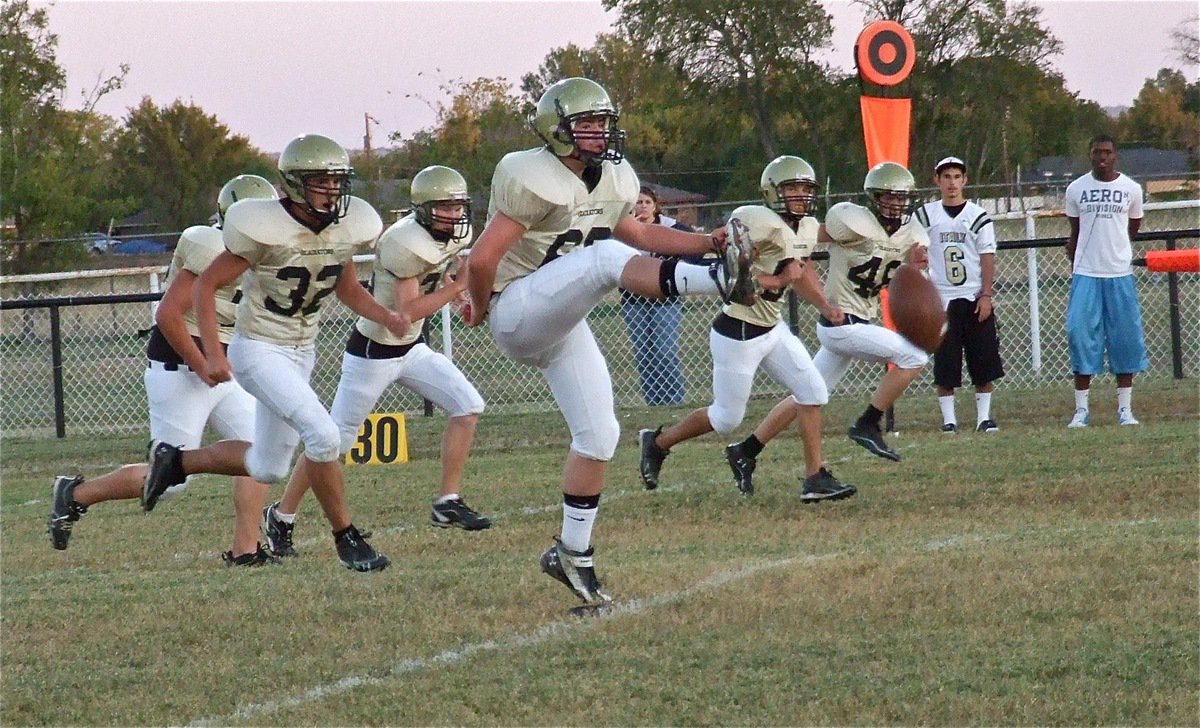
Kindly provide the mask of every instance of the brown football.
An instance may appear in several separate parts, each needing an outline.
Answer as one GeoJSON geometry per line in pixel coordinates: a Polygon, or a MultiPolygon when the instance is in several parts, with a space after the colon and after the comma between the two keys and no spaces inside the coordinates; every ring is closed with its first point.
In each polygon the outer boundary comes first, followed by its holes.
{"type": "Polygon", "coordinates": [[[929,353],[936,351],[945,332],[946,314],[939,295],[933,284],[916,268],[907,263],[897,268],[888,286],[888,298],[891,317],[897,331],[911,342],[929,353]]]}

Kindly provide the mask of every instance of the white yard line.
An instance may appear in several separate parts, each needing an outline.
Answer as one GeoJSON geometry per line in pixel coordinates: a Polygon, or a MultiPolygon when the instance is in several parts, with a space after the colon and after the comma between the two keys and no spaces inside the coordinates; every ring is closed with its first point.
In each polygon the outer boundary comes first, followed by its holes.
{"type": "MultiPolygon", "coordinates": [[[[328,684],[315,686],[298,694],[269,701],[245,704],[226,715],[196,719],[188,724],[196,726],[217,726],[230,724],[235,721],[255,720],[283,709],[299,707],[343,694],[362,687],[385,685],[404,675],[459,662],[482,653],[512,651],[538,645],[556,637],[588,631],[602,623],[637,615],[724,587],[769,570],[826,561],[852,555],[849,551],[821,555],[806,554],[789,558],[763,561],[737,569],[719,572],[683,589],[646,598],[619,601],[609,612],[591,618],[574,618],[553,622],[529,632],[470,644],[425,658],[408,658],[397,661],[386,667],[386,675],[356,675],[344,677],[328,684]]],[[[939,551],[1014,537],[1018,532],[996,534],[966,534],[952,535],[922,545],[918,549],[926,551],[939,551]]],[[[1113,528],[1127,528],[1159,523],[1156,519],[1112,523],[1113,528]]],[[[1084,529],[1072,527],[1058,530],[1064,534],[1079,532],[1084,529]]]]}

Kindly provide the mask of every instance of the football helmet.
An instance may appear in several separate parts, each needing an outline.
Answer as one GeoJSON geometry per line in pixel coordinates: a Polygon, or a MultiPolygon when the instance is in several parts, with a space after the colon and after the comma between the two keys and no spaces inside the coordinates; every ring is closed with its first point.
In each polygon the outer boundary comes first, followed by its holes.
{"type": "Polygon", "coordinates": [[[818,189],[814,171],[810,164],[800,157],[783,154],[766,165],[760,179],[760,190],[769,208],[785,218],[798,219],[806,215],[812,215],[815,209],[818,189]],[[786,196],[779,190],[782,185],[789,182],[798,183],[804,188],[800,194],[793,193],[786,196]],[[797,214],[791,211],[789,204],[798,201],[804,203],[804,212],[797,214]]]}
{"type": "Polygon", "coordinates": [[[423,169],[413,177],[411,185],[411,198],[417,222],[437,238],[433,225],[437,222],[452,226],[448,232],[449,239],[459,241],[471,234],[471,204],[466,180],[457,170],[441,165],[433,165],[423,169]],[[462,213],[456,218],[439,217],[433,208],[440,203],[448,203],[462,206],[462,213]]]}
{"type": "Polygon", "coordinates": [[[916,190],[915,177],[903,166],[894,162],[883,162],[871,168],[864,179],[864,191],[867,206],[881,222],[905,223],[920,203],[916,190]],[[899,197],[899,202],[884,202],[880,199],[885,195],[899,197]]]}
{"type": "Polygon", "coordinates": [[[528,120],[533,130],[557,156],[578,158],[590,166],[598,166],[605,160],[620,163],[624,156],[625,132],[618,128],[619,113],[605,89],[590,79],[575,77],[559,81],[548,88],[539,99],[534,113],[528,120]],[[601,118],[604,122],[604,129],[577,133],[573,128],[575,121],[586,118],[601,118]],[[576,141],[600,139],[604,141],[603,151],[595,153],[580,149],[576,141]]]}
{"type": "Polygon", "coordinates": [[[304,207],[307,212],[326,222],[333,222],[345,216],[348,211],[353,171],[347,151],[331,138],[314,134],[305,134],[297,137],[287,144],[280,156],[278,166],[285,193],[290,200],[304,207]],[[314,207],[309,201],[307,195],[310,191],[338,194],[338,201],[332,210],[325,210],[314,207]],[[336,187],[317,187],[309,184],[309,179],[317,176],[334,177],[337,182],[336,187]]]}
{"type": "Polygon", "coordinates": [[[257,198],[271,199],[277,197],[276,189],[268,180],[260,176],[251,174],[243,174],[235,177],[228,181],[220,190],[217,198],[218,214],[219,221],[223,223],[227,211],[234,203],[242,199],[257,198]]]}

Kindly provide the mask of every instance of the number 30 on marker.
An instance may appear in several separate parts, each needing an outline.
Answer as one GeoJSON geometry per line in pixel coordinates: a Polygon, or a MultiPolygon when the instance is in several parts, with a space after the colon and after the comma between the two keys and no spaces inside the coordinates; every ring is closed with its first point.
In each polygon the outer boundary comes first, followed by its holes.
{"type": "Polygon", "coordinates": [[[361,425],[356,441],[345,457],[345,464],[385,464],[408,461],[407,442],[404,413],[372,413],[361,425]]]}

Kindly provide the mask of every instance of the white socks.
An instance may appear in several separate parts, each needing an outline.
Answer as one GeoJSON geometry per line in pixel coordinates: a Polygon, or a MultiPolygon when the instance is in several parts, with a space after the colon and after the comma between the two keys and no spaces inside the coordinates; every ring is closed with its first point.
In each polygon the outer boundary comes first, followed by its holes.
{"type": "Polygon", "coordinates": [[[1088,410],[1089,406],[1088,402],[1090,389],[1080,390],[1074,390],[1075,404],[1075,408],[1078,409],[1088,410]]]}
{"type": "Polygon", "coordinates": [[[990,415],[991,391],[984,393],[976,393],[975,398],[977,413],[977,425],[983,421],[991,419],[990,415]]]}
{"type": "Polygon", "coordinates": [[[955,409],[955,399],[953,394],[944,396],[938,395],[938,402],[942,417],[943,424],[957,424],[955,409]]]}
{"type": "Polygon", "coordinates": [[[1118,409],[1131,410],[1132,391],[1132,387],[1117,387],[1117,397],[1118,409]]]}
{"type": "Polygon", "coordinates": [[[714,295],[720,295],[715,281],[710,274],[708,265],[702,265],[692,264],[681,261],[676,264],[673,280],[679,295],[695,295],[699,294],[714,295]]]}
{"type": "Polygon", "coordinates": [[[581,552],[586,551],[591,543],[591,534],[598,508],[579,508],[563,503],[563,516],[560,540],[564,546],[572,551],[581,552]]]}

